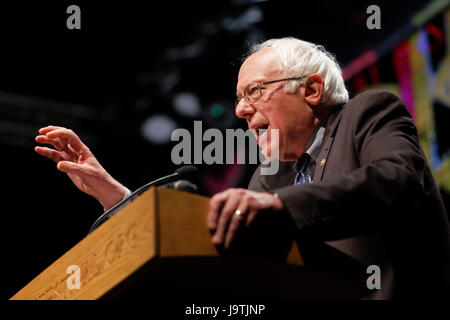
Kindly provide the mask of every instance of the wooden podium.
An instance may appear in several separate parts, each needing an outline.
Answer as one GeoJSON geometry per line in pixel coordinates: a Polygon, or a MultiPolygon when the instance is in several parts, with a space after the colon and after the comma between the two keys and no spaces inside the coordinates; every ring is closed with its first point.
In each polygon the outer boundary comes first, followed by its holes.
{"type": "MultiPolygon", "coordinates": [[[[52,264],[12,297],[11,300],[59,299],[84,300],[106,298],[185,297],[197,297],[193,292],[201,293],[200,297],[220,297],[236,291],[236,286],[242,286],[239,297],[255,298],[259,294],[261,298],[290,296],[310,298],[325,297],[316,282],[306,286],[304,279],[311,279],[311,274],[330,286],[331,282],[316,271],[305,271],[301,266],[303,262],[295,244],[288,256],[288,264],[275,264],[220,257],[212,242],[207,226],[206,215],[209,204],[209,198],[164,188],[151,188],[90,234],[52,264]],[[79,270],[80,289],[70,287],[75,268],[79,270]],[[298,285],[305,289],[299,294],[298,285]],[[277,276],[268,278],[269,273],[277,276]]],[[[333,287],[328,288],[326,298],[341,297],[343,287],[348,287],[348,281],[335,276],[333,287]]]]}

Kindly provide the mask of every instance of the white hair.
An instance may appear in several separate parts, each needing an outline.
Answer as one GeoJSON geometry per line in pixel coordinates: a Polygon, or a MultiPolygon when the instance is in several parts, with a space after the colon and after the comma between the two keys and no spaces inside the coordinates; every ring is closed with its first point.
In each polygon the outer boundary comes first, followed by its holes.
{"type": "MultiPolygon", "coordinates": [[[[334,56],[325,50],[322,46],[318,45],[291,37],[277,39],[272,39],[259,44],[256,44],[251,47],[247,57],[261,50],[269,47],[274,50],[279,65],[280,71],[288,77],[298,77],[313,74],[319,74],[324,81],[324,85],[323,94],[321,102],[327,105],[333,105],[347,102],[349,98],[342,75],[341,69],[334,56]]],[[[288,92],[294,92],[301,83],[301,81],[291,81],[286,84],[285,89],[288,92]]]]}

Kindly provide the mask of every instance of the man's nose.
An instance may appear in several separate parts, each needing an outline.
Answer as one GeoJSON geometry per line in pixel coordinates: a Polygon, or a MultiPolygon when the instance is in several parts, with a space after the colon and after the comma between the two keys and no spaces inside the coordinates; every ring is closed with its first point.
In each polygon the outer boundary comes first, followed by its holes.
{"type": "Polygon", "coordinates": [[[255,112],[255,108],[247,103],[245,100],[246,99],[241,99],[237,105],[235,111],[237,117],[245,119],[249,119],[255,112]]]}

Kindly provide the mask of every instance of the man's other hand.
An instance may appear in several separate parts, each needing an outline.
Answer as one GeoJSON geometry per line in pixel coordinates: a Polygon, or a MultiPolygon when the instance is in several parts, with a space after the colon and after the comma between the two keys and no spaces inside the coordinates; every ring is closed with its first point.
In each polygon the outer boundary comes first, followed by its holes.
{"type": "Polygon", "coordinates": [[[265,209],[282,210],[284,206],[281,200],[276,196],[269,193],[252,191],[245,189],[228,189],[220,193],[215,194],[210,201],[210,208],[208,214],[208,227],[214,234],[212,239],[214,244],[219,245],[225,244],[225,249],[229,247],[238,229],[243,223],[247,226],[251,223],[260,211],[265,209]]]}
{"type": "Polygon", "coordinates": [[[103,205],[106,210],[122,199],[126,193],[126,188],[110,176],[93,155],[88,148],[72,130],[66,128],[55,126],[47,126],[39,130],[39,134],[35,139],[38,143],[52,145],[55,149],[44,147],[35,147],[35,151],[39,154],[49,158],[57,163],[57,169],[66,173],[77,187],[82,191],[94,197],[103,205]]]}

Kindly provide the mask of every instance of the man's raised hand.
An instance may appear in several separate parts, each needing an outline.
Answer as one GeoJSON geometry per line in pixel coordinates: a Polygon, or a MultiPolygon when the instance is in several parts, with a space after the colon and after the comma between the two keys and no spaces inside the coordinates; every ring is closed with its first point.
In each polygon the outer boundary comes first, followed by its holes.
{"type": "Polygon", "coordinates": [[[53,126],[47,126],[39,130],[39,134],[35,139],[38,143],[52,145],[55,149],[39,146],[34,149],[39,154],[49,158],[57,163],[57,169],[66,173],[77,187],[82,191],[94,197],[103,205],[105,209],[108,209],[123,198],[126,193],[126,188],[110,176],[97,160],[88,148],[72,130],[63,127],[53,126]]]}

